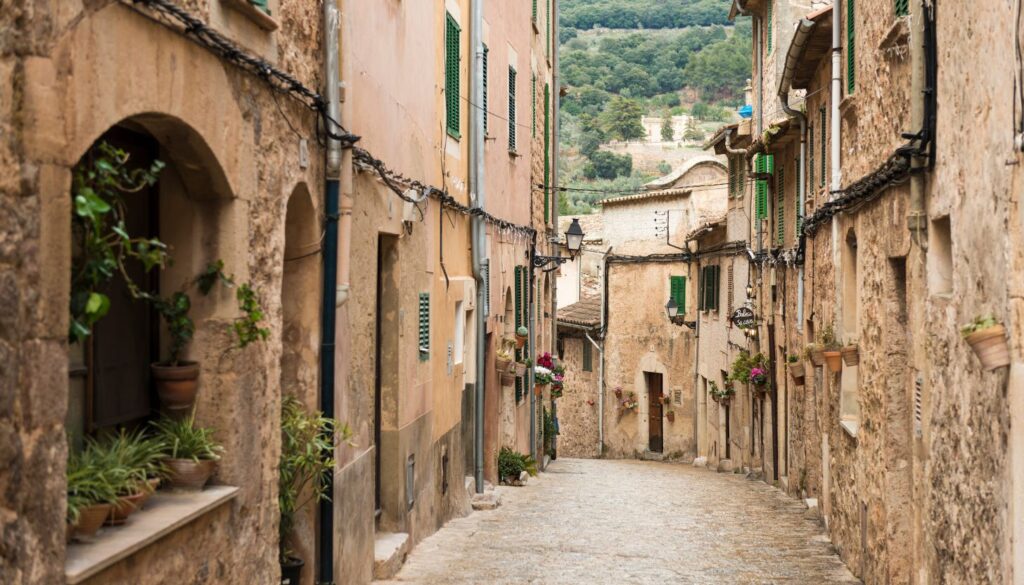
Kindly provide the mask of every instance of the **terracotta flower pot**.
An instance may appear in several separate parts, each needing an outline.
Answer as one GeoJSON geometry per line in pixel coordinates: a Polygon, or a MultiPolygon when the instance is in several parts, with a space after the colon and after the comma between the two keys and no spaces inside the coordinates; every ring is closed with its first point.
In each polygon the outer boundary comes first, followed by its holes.
{"type": "Polygon", "coordinates": [[[151,364],[151,371],[160,400],[164,407],[168,410],[174,412],[188,411],[194,405],[198,389],[198,380],[200,372],[199,364],[195,362],[181,362],[176,366],[164,363],[157,363],[151,364]]]}
{"type": "Polygon", "coordinates": [[[964,338],[972,348],[986,370],[993,370],[1010,364],[1010,358],[1004,325],[1000,324],[974,332],[964,338]]]}
{"type": "Polygon", "coordinates": [[[670,422],[674,422],[675,418],[675,414],[673,411],[669,411],[666,415],[667,420],[670,422]]]}
{"type": "Polygon", "coordinates": [[[120,497],[116,504],[112,505],[110,513],[104,525],[116,526],[123,525],[127,518],[133,513],[141,509],[144,504],[151,495],[150,491],[142,490],[132,495],[120,497]]]}
{"type": "Polygon", "coordinates": [[[830,371],[834,373],[840,372],[842,368],[842,356],[841,351],[835,350],[837,351],[824,351],[824,357],[830,371]]]}
{"type": "Polygon", "coordinates": [[[216,470],[216,460],[204,460],[194,461],[190,459],[168,459],[164,461],[168,471],[167,480],[170,488],[175,489],[193,491],[200,491],[216,470]]]}
{"type": "Polygon", "coordinates": [[[802,381],[805,376],[805,367],[803,361],[798,361],[796,362],[790,362],[787,366],[790,374],[794,381],[802,381]]]}
{"type": "Polygon", "coordinates": [[[516,335],[515,339],[516,349],[522,349],[525,345],[527,341],[528,337],[526,336],[522,336],[516,335]]]}
{"type": "Polygon", "coordinates": [[[515,369],[515,375],[521,377],[526,375],[526,364],[524,363],[517,362],[514,367],[515,369]]]}
{"type": "Polygon", "coordinates": [[[841,352],[844,363],[848,366],[854,366],[859,364],[859,349],[857,345],[849,345],[842,348],[841,352]]]}
{"type": "Polygon", "coordinates": [[[510,387],[514,385],[515,381],[515,376],[506,372],[502,372],[500,376],[500,382],[503,387],[510,387]]]}
{"type": "Polygon", "coordinates": [[[75,536],[79,536],[90,537],[94,536],[99,529],[110,514],[111,504],[93,504],[80,510],[78,521],[75,526],[75,536]]]}

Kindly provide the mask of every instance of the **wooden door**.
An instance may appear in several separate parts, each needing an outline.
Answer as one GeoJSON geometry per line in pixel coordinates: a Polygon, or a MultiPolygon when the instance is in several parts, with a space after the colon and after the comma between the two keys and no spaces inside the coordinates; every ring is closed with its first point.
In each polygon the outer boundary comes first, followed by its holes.
{"type": "Polygon", "coordinates": [[[663,451],[663,430],[662,375],[654,373],[645,373],[648,390],[649,406],[648,410],[649,416],[649,451],[659,453],[663,451]]]}

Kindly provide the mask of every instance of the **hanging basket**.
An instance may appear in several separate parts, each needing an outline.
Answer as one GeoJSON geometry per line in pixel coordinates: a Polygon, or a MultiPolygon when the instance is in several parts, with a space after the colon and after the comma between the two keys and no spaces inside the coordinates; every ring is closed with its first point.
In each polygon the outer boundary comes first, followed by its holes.
{"type": "Polygon", "coordinates": [[[972,348],[986,370],[993,370],[1010,364],[1010,358],[1004,325],[1000,324],[968,334],[965,339],[972,348]]]}
{"type": "Polygon", "coordinates": [[[519,362],[514,363],[515,376],[522,377],[526,375],[526,371],[527,367],[525,363],[519,362]]]}
{"type": "Polygon", "coordinates": [[[843,362],[848,366],[855,366],[859,364],[859,348],[855,343],[844,347],[841,351],[843,362]]]}
{"type": "Polygon", "coordinates": [[[674,422],[675,420],[675,415],[674,411],[669,411],[666,413],[666,417],[669,422],[674,422]]]}
{"type": "Polygon", "coordinates": [[[515,345],[517,349],[522,349],[525,345],[528,339],[528,336],[521,336],[517,334],[515,337],[515,345]]]}
{"type": "Polygon", "coordinates": [[[509,373],[512,360],[498,357],[495,361],[496,370],[502,374],[509,373]]]}
{"type": "Polygon", "coordinates": [[[503,371],[500,375],[500,382],[503,387],[510,387],[514,385],[515,381],[515,376],[511,374],[503,371]]]}
{"type": "Polygon", "coordinates": [[[830,371],[834,373],[839,373],[842,369],[842,355],[840,350],[836,350],[834,351],[824,351],[824,357],[830,371]]]}
{"type": "Polygon", "coordinates": [[[816,367],[822,367],[825,363],[825,355],[824,349],[813,349],[810,351],[812,364],[816,367]]]}
{"type": "Polygon", "coordinates": [[[794,381],[801,384],[805,376],[805,367],[803,361],[798,361],[796,362],[790,362],[787,366],[790,374],[794,381]]]}

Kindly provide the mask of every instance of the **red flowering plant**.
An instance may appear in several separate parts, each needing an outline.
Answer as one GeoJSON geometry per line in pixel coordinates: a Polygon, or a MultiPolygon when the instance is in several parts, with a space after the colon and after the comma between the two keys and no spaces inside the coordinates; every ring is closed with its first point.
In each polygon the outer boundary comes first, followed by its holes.
{"type": "Polygon", "coordinates": [[[544,353],[539,355],[538,356],[536,364],[540,366],[549,370],[555,370],[555,360],[549,352],[544,353]]]}

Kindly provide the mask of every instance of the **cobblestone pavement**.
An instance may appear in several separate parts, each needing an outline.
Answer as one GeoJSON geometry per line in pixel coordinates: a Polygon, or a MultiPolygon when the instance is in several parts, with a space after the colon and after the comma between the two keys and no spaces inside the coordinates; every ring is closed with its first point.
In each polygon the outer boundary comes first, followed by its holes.
{"type": "Polygon", "coordinates": [[[558,460],[525,488],[499,487],[503,502],[497,510],[477,512],[451,522],[415,547],[400,572],[391,583],[444,584],[532,583],[537,584],[749,584],[794,583],[804,584],[857,583],[836,555],[817,523],[804,517],[806,506],[763,483],[680,464],[634,461],[590,460],[558,460]]]}

